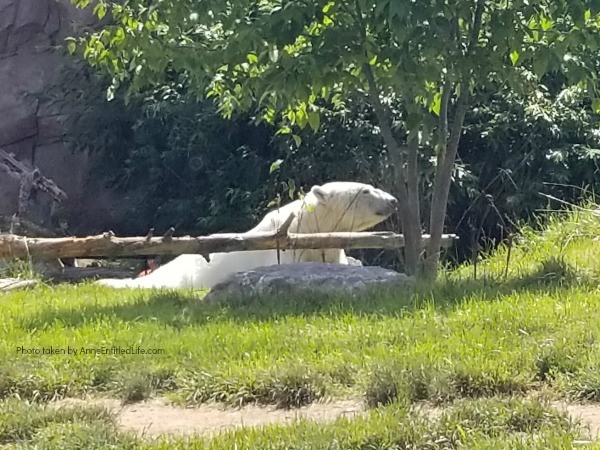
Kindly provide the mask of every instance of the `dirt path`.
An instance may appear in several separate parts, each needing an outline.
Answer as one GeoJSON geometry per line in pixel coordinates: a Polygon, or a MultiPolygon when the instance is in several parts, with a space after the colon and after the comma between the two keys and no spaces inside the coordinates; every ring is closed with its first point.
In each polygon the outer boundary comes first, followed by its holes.
{"type": "Polygon", "coordinates": [[[592,441],[597,441],[600,437],[600,404],[571,404],[563,402],[556,402],[551,405],[560,411],[565,411],[575,420],[580,420],[582,425],[588,429],[587,438],[592,441]]]}
{"type": "MultiPolygon", "coordinates": [[[[122,429],[130,430],[143,437],[153,438],[162,435],[182,436],[195,434],[209,436],[231,429],[243,427],[258,427],[270,424],[288,424],[300,419],[305,419],[325,422],[332,421],[340,417],[354,417],[365,412],[364,402],[360,400],[338,400],[322,403],[316,403],[298,409],[286,410],[272,407],[248,406],[241,408],[228,408],[218,405],[202,405],[198,407],[186,408],[175,406],[162,399],[154,399],[144,402],[126,405],[122,405],[118,399],[65,399],[53,404],[54,407],[69,407],[102,406],[114,413],[122,429]]],[[[583,427],[587,429],[585,444],[600,438],[600,404],[573,404],[562,402],[553,402],[552,406],[561,411],[566,411],[575,420],[580,420],[583,427]]],[[[417,410],[435,415],[440,412],[438,408],[416,407],[417,410]]]]}
{"type": "Polygon", "coordinates": [[[314,403],[309,406],[291,410],[277,409],[273,407],[248,406],[232,409],[214,405],[204,405],[192,408],[185,408],[169,405],[166,401],[158,399],[123,406],[118,400],[98,399],[87,400],[79,399],[64,399],[54,405],[58,407],[95,406],[103,406],[115,413],[119,423],[125,429],[132,430],[137,434],[148,437],[153,437],[164,434],[179,435],[199,434],[204,435],[213,435],[226,430],[242,427],[253,427],[276,423],[280,424],[291,423],[301,418],[325,422],[334,420],[340,417],[353,417],[365,410],[363,402],[358,400],[340,400],[323,403],[314,403]]]}

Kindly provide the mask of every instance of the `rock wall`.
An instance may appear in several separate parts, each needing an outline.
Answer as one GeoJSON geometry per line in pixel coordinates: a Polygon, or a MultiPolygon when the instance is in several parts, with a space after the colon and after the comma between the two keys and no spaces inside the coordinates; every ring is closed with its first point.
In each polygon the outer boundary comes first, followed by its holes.
{"type": "MultiPolygon", "coordinates": [[[[44,93],[61,82],[61,69],[72,62],[64,51],[56,48],[63,44],[66,36],[72,35],[78,24],[91,23],[90,12],[78,10],[67,0],[0,0],[0,97],[0,148],[14,154],[16,158],[40,169],[43,175],[52,179],[67,193],[68,199],[62,206],[62,211],[73,232],[82,233],[111,229],[119,202],[117,197],[96,180],[89,177],[88,170],[92,162],[90,156],[84,152],[72,153],[63,142],[64,134],[61,123],[61,111],[44,93]]],[[[0,171],[0,215],[11,215],[18,211],[19,181],[0,171]]],[[[43,223],[49,219],[42,214],[36,220],[43,223]]]]}

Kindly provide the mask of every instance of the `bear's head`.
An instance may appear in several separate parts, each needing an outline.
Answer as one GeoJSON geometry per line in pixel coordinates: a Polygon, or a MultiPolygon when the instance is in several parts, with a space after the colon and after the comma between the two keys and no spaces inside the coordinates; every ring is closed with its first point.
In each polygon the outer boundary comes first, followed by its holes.
{"type": "MultiPolygon", "coordinates": [[[[397,199],[390,194],[367,184],[352,182],[331,182],[319,186],[315,186],[310,190],[316,200],[315,207],[324,213],[328,220],[336,220],[335,231],[360,231],[368,229],[381,222],[397,210],[397,199]]],[[[327,225],[328,229],[334,224],[327,225]]]]}

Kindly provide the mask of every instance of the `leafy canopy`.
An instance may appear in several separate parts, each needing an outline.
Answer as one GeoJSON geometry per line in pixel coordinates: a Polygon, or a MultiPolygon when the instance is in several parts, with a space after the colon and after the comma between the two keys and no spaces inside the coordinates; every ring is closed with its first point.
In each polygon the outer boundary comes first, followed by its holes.
{"type": "MultiPolygon", "coordinates": [[[[442,100],[443,86],[450,86],[457,95],[461,86],[472,88],[490,81],[506,83],[516,91],[524,92],[550,71],[561,70],[570,84],[580,84],[594,98],[598,97],[596,68],[589,57],[599,50],[600,1],[550,0],[289,0],[128,0],[119,4],[100,0],[95,7],[96,16],[103,18],[109,13],[109,25],[83,39],[85,58],[112,74],[114,86],[126,84],[132,92],[163,84],[183,86],[199,96],[213,97],[226,117],[239,110],[256,110],[258,119],[280,124],[282,133],[291,132],[293,126],[319,128],[321,107],[343,111],[349,94],[369,91],[367,71],[372,72],[380,97],[395,95],[404,100],[408,114],[402,119],[408,129],[420,128],[425,143],[432,141],[442,100]],[[474,26],[476,8],[482,8],[481,23],[474,26]]],[[[90,0],[71,0],[81,7],[87,6],[90,0]]],[[[77,41],[72,39],[68,46],[74,53],[77,41]]],[[[594,107],[600,110],[600,101],[595,100],[594,107]]]]}

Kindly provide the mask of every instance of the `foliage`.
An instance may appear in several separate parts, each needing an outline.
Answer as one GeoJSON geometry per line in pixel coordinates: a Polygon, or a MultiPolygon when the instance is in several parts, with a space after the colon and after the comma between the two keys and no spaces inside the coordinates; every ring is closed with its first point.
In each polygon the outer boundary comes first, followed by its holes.
{"type": "MultiPolygon", "coordinates": [[[[100,1],[94,9],[100,18],[111,11],[113,23],[85,39],[84,55],[92,64],[104,68],[113,78],[112,91],[125,82],[133,92],[164,84],[185,86],[200,96],[214,97],[225,117],[231,117],[234,111],[256,111],[257,117],[280,127],[279,133],[293,133],[292,127],[319,130],[323,109],[343,110],[346,101],[355,93],[363,93],[374,110],[385,145],[393,156],[403,231],[406,237],[405,255],[407,273],[418,273],[421,259],[421,221],[419,204],[418,151],[421,145],[436,148],[437,154],[429,223],[431,235],[423,268],[426,277],[436,274],[451,177],[471,90],[499,82],[521,93],[530,91],[548,71],[565,73],[565,84],[583,86],[595,98],[595,68],[592,63],[598,46],[599,5],[581,1],[535,2],[520,0],[510,3],[495,1],[459,2],[452,4],[436,0],[414,4],[407,0],[358,0],[354,2],[326,0],[316,2],[242,1],[157,1],[133,0],[124,4],[100,1]],[[385,98],[396,96],[404,101],[405,117],[397,117],[386,107],[385,98]],[[403,151],[390,126],[395,119],[407,133],[407,151],[403,151]]],[[[86,6],[90,0],[72,0],[80,6],[86,6]]],[[[300,136],[292,135],[297,147],[301,144],[300,136]]],[[[75,40],[69,44],[71,51],[76,51],[75,40]]]]}
{"type": "Polygon", "coordinates": [[[198,101],[184,89],[174,91],[165,86],[152,92],[126,97],[123,89],[117,90],[109,103],[102,97],[107,85],[105,78],[85,68],[76,67],[63,75],[66,81],[52,93],[52,98],[63,103],[70,111],[65,123],[69,145],[76,151],[91,150],[97,163],[91,175],[105,180],[108,187],[119,192],[128,204],[127,215],[117,218],[112,229],[119,233],[140,234],[153,227],[160,231],[173,225],[179,233],[207,234],[212,232],[249,230],[279,200],[283,205],[313,185],[333,180],[355,180],[369,182],[393,192],[393,186],[389,184],[390,162],[380,151],[381,142],[371,121],[371,114],[365,102],[352,101],[343,115],[328,114],[322,121],[320,135],[302,131],[303,149],[296,148],[292,139],[285,136],[276,136],[276,130],[266,125],[255,126],[247,114],[227,121],[220,117],[211,103],[198,101]]]}
{"type": "MultiPolygon", "coordinates": [[[[113,75],[115,86],[127,79],[133,91],[160,84],[186,84],[202,95],[207,88],[209,96],[215,96],[227,116],[235,110],[258,107],[268,121],[273,121],[276,115],[286,123],[318,129],[318,99],[334,107],[342,107],[350,92],[368,91],[363,65],[369,64],[384,92],[394,92],[411,103],[416,100],[438,113],[442,99],[438,96],[445,76],[453,82],[468,74],[471,79],[485,83],[490,75],[509,82],[523,92],[522,68],[530,68],[540,77],[551,70],[566,66],[570,83],[577,83],[590,77],[582,49],[598,49],[597,23],[598,5],[581,2],[485,2],[480,36],[475,36],[479,45],[467,54],[465,46],[472,31],[473,5],[467,1],[450,5],[440,1],[428,1],[414,8],[409,1],[363,0],[354,2],[323,0],[317,2],[239,1],[231,2],[186,0],[177,2],[136,0],[123,4],[100,1],[94,10],[101,19],[110,11],[113,23],[85,40],[85,57],[93,64],[104,68],[113,75]]],[[[78,6],[87,6],[90,0],[73,0],[78,6]]]]}
{"type": "Polygon", "coordinates": [[[582,197],[599,193],[595,180],[600,173],[600,135],[597,130],[598,116],[593,112],[589,101],[579,88],[567,88],[552,92],[550,79],[529,96],[522,96],[510,91],[495,92],[488,96],[489,100],[478,105],[467,115],[464,135],[460,147],[461,165],[450,196],[448,224],[461,238],[463,251],[474,248],[486,241],[493,240],[497,244],[515,229],[515,224],[524,220],[531,221],[535,213],[548,207],[554,208],[562,206],[556,199],[568,203],[578,203],[582,197]]]}
{"type": "Polygon", "coordinates": [[[79,67],[77,72],[68,74],[70,82],[61,87],[55,95],[61,97],[66,104],[75,105],[66,123],[70,145],[74,150],[88,149],[96,154],[97,165],[92,175],[102,177],[110,188],[122,193],[124,200],[130,204],[126,215],[117,219],[114,230],[120,233],[145,233],[150,226],[162,231],[173,225],[179,233],[205,234],[221,231],[245,231],[252,227],[261,216],[266,200],[274,197],[278,187],[267,181],[269,164],[279,154],[277,146],[271,143],[273,133],[268,126],[255,127],[248,116],[229,121],[220,117],[211,102],[199,102],[180,91],[165,86],[152,92],[126,99],[122,90],[117,90],[111,103],[104,100],[102,93],[106,86],[104,78],[79,67]]]}
{"type": "MultiPolygon", "coordinates": [[[[153,95],[131,95],[127,103],[123,89],[117,91],[111,103],[101,98],[107,84],[99,76],[78,68],[56,96],[78,106],[67,122],[68,136],[74,148],[89,148],[98,153],[100,166],[91,175],[104,177],[129,202],[128,213],[112,226],[118,233],[143,234],[150,226],[160,230],[174,225],[178,232],[197,234],[250,229],[273,205],[278,195],[282,204],[313,185],[332,180],[349,179],[371,183],[396,195],[398,182],[393,175],[394,159],[383,145],[371,107],[360,97],[349,98],[343,111],[324,114],[318,134],[305,130],[299,132],[303,147],[297,149],[293,139],[285,135],[275,136],[275,128],[263,126],[258,130],[247,116],[224,122],[210,104],[198,102],[183,90],[176,92],[164,88],[153,95]],[[278,160],[276,171],[269,171],[272,160],[278,160]]],[[[481,93],[474,99],[474,107],[467,115],[448,210],[447,229],[460,237],[451,254],[460,261],[471,256],[475,247],[501,243],[520,220],[529,220],[537,210],[545,208],[550,200],[541,193],[575,203],[584,189],[594,192],[600,157],[597,128],[598,118],[592,111],[590,102],[580,89],[551,89],[556,75],[545,80],[534,95],[524,96],[509,90],[493,90],[491,94],[481,93]]],[[[427,162],[435,156],[434,149],[423,146],[420,157],[421,202],[426,208],[430,201],[434,172],[427,162]]],[[[354,253],[366,262],[403,269],[396,252],[360,251],[354,253]]],[[[397,117],[404,114],[402,102],[395,100],[388,105],[397,117]]],[[[380,229],[399,229],[398,218],[394,217],[380,229]]],[[[402,129],[395,134],[401,139],[402,129]]]]}

